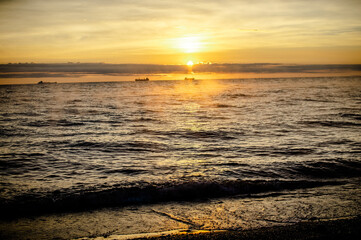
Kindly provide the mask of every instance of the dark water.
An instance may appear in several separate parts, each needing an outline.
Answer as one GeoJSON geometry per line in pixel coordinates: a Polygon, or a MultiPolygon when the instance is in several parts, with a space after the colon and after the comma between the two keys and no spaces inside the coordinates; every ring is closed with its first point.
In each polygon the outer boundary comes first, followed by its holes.
{"type": "Polygon", "coordinates": [[[197,81],[189,82],[173,81],[57,84],[0,86],[0,210],[5,214],[17,214],[90,209],[102,207],[165,201],[202,199],[305,188],[327,185],[353,183],[361,179],[361,77],[349,78],[316,78],[197,81]]]}

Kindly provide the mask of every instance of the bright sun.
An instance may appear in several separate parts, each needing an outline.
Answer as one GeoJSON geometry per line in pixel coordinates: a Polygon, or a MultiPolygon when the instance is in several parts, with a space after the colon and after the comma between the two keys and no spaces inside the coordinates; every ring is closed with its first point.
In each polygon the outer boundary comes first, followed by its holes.
{"type": "Polygon", "coordinates": [[[190,67],[194,65],[192,61],[188,61],[187,63],[188,67],[189,65],[190,67]]]}

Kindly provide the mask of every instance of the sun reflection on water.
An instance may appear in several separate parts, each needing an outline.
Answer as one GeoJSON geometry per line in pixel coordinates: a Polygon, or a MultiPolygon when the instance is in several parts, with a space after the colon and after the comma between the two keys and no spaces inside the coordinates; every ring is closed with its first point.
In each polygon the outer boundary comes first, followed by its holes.
{"type": "Polygon", "coordinates": [[[181,82],[175,85],[174,90],[175,94],[180,94],[184,96],[189,96],[206,98],[220,93],[225,90],[226,86],[215,80],[199,80],[201,81],[181,82]]]}

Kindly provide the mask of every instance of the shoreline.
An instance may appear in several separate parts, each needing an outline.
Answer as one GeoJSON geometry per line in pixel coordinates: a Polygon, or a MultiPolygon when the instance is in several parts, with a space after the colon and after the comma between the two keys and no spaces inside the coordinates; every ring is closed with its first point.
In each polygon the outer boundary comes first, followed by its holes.
{"type": "Polygon", "coordinates": [[[359,228],[361,222],[360,205],[360,191],[358,183],[339,186],[326,186],[309,189],[301,189],[284,192],[280,195],[270,195],[259,197],[231,198],[211,199],[205,202],[176,202],[119,208],[108,208],[83,212],[65,213],[28,217],[6,221],[0,221],[0,239],[32,240],[47,239],[108,240],[149,239],[153,240],[182,239],[318,239],[358,239],[354,237],[361,235],[359,228]]]}
{"type": "MultiPolygon", "coordinates": [[[[153,237],[134,238],[134,240],[198,240],[221,239],[227,240],[236,239],[245,239],[249,240],[264,239],[274,239],[278,240],[295,239],[301,240],[306,239],[358,239],[361,235],[361,215],[349,219],[327,220],[320,220],[301,222],[294,224],[283,226],[264,227],[260,228],[243,230],[232,230],[208,232],[186,233],[171,234],[153,237]]],[[[103,239],[118,239],[113,236],[103,239]]]]}

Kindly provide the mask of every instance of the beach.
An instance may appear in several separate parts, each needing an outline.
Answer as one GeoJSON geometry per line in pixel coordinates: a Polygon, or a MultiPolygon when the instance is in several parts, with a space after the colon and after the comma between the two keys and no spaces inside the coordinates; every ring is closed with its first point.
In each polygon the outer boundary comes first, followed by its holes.
{"type": "Polygon", "coordinates": [[[260,194],[242,195],[229,198],[219,198],[204,200],[189,201],[167,202],[156,204],[145,204],[114,208],[106,208],[83,211],[36,215],[0,221],[0,230],[2,239],[31,239],[74,239],[81,240],[104,239],[129,239],[149,237],[158,237],[165,235],[169,237],[189,238],[219,236],[231,238],[235,236],[243,237],[245,233],[253,234],[264,234],[275,231],[293,232],[293,225],[307,227],[311,230],[304,232],[303,240],[307,238],[309,231],[315,231],[319,228],[312,227],[320,225],[331,223],[335,220],[341,222],[339,230],[344,233],[349,225],[352,232],[354,231],[354,220],[359,222],[361,192],[356,186],[348,185],[329,186],[299,189],[290,191],[270,192],[260,194]],[[197,234],[183,236],[187,233],[201,233],[197,234]]]}
{"type": "Polygon", "coordinates": [[[283,226],[263,228],[241,231],[229,231],[213,233],[184,234],[163,236],[151,238],[140,238],[138,239],[161,240],[183,240],[187,239],[192,240],[211,240],[222,239],[226,240],[237,239],[253,240],[262,239],[283,240],[292,239],[297,240],[314,239],[312,240],[321,239],[349,239],[347,240],[355,239],[359,239],[361,232],[360,227],[361,221],[360,217],[346,220],[323,221],[304,222],[288,226],[283,226]]]}

